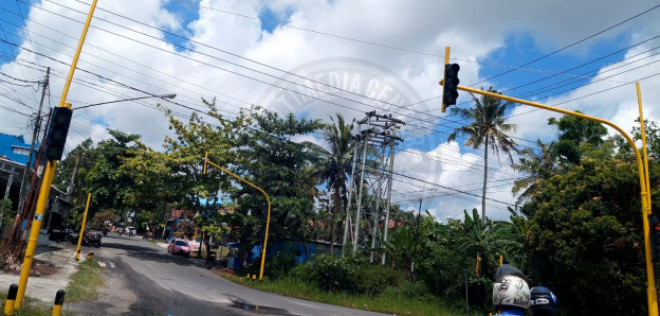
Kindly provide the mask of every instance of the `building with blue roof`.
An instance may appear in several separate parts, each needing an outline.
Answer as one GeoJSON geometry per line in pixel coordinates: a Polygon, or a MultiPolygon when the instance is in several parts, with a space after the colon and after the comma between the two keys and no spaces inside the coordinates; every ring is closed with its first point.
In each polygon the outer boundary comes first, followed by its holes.
{"type": "MultiPolygon", "coordinates": [[[[26,143],[23,136],[21,135],[18,136],[0,133],[0,158],[5,158],[5,159],[19,163],[23,165],[26,165],[28,161],[30,148],[30,143],[26,143]]],[[[38,148],[39,143],[35,144],[35,148],[38,148]]]]}
{"type": "MultiPolygon", "coordinates": [[[[19,212],[18,208],[20,197],[20,191],[22,179],[30,153],[30,143],[26,143],[22,135],[18,136],[0,133],[0,199],[7,198],[12,201],[13,213],[19,212]]],[[[64,216],[71,206],[66,193],[52,186],[46,213],[46,221],[43,228],[47,229],[50,224],[58,225],[62,220],[64,216]]],[[[8,232],[7,227],[11,227],[11,223],[0,223],[1,236],[5,238],[8,232]]],[[[35,152],[32,162],[32,166],[36,165],[36,154],[39,143],[35,144],[35,152]]],[[[43,169],[43,162],[38,169],[36,174],[41,174],[43,169]]],[[[31,180],[29,178],[25,186],[24,195],[31,180]]]]}

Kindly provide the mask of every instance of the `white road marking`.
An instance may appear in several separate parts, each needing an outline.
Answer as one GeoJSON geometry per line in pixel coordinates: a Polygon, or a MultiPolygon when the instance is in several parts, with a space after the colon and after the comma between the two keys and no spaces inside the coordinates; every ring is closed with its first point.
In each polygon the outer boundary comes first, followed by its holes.
{"type": "Polygon", "coordinates": [[[104,262],[100,261],[98,261],[99,266],[104,267],[105,269],[106,265],[104,262]]]}

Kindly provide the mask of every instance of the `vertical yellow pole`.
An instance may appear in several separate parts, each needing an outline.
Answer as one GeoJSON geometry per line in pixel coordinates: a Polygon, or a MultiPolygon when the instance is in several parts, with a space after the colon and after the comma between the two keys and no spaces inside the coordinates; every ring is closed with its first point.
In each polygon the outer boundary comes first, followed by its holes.
{"type": "MultiPolygon", "coordinates": [[[[646,194],[641,197],[647,201],[642,201],[643,208],[645,208],[643,217],[644,233],[645,246],[646,266],[647,271],[653,271],[652,255],[650,229],[648,221],[648,215],[652,214],[652,208],[650,184],[650,171],[648,165],[648,159],[646,139],[641,93],[640,85],[637,81],[636,86],[639,112],[641,139],[642,137],[642,159],[644,163],[646,188],[646,194]]],[[[649,315],[658,315],[658,310],[657,293],[655,283],[654,274],[647,274],[647,296],[649,312],[649,315]]]]}
{"type": "Polygon", "coordinates": [[[62,314],[62,307],[64,300],[65,295],[65,291],[61,289],[57,291],[55,301],[53,307],[51,316],[61,316],[62,314]]]}
{"type": "Polygon", "coordinates": [[[84,213],[82,222],[79,236],[77,246],[75,257],[75,260],[78,261],[80,256],[80,251],[82,239],[84,235],[84,230],[88,213],[88,211],[91,199],[91,193],[88,193],[88,196],[84,213]]]}
{"type": "Polygon", "coordinates": [[[203,170],[203,174],[206,174],[207,167],[208,153],[209,152],[205,152],[204,165],[203,170]]]}
{"type": "Polygon", "coordinates": [[[503,264],[503,257],[501,254],[499,260],[499,265],[502,266],[503,264]]]}
{"type": "Polygon", "coordinates": [[[11,284],[8,292],[6,302],[5,300],[4,314],[10,316],[10,315],[14,315],[15,311],[15,301],[17,294],[18,289],[18,285],[16,284],[11,284]]]}
{"type": "Polygon", "coordinates": [[[641,93],[641,89],[638,81],[636,84],[638,102],[641,131],[640,129],[642,139],[643,159],[645,168],[647,192],[648,192],[647,196],[648,204],[648,214],[652,214],[652,208],[650,191],[650,170],[648,164],[647,144],[646,141],[645,126],[643,112],[641,93]]]}
{"type": "Polygon", "coordinates": [[[198,228],[196,225],[194,234],[193,239],[193,241],[196,241],[198,233],[198,228]]]}
{"type": "Polygon", "coordinates": [[[264,244],[262,253],[261,264],[259,279],[260,280],[262,280],[264,270],[266,253],[267,245],[269,230],[270,223],[271,203],[269,197],[263,190],[260,190],[265,196],[267,200],[268,209],[267,216],[267,220],[264,239],[264,244]]]}
{"type": "MultiPolygon", "coordinates": [[[[31,228],[27,246],[19,280],[19,287],[15,304],[15,308],[20,309],[24,296],[36,248],[36,244],[44,215],[55,171],[57,165],[57,161],[49,161],[46,165],[46,169],[43,177],[34,217],[31,228]]],[[[73,61],[70,68],[69,74],[65,83],[59,106],[71,108],[71,104],[66,103],[68,92],[77,64],[77,62],[89,28],[97,2],[97,0],[93,0],[92,4],[75,53],[73,61]]]]}
{"type": "MultiPolygon", "coordinates": [[[[445,48],[445,55],[444,64],[445,66],[449,64],[450,58],[450,47],[448,46],[446,47],[445,48]]],[[[441,112],[444,113],[446,112],[446,106],[444,103],[444,84],[441,86],[443,87],[442,92],[441,101],[442,99],[441,108],[441,112]]],[[[444,75],[445,69],[443,66],[443,83],[444,81],[444,75]]]]}

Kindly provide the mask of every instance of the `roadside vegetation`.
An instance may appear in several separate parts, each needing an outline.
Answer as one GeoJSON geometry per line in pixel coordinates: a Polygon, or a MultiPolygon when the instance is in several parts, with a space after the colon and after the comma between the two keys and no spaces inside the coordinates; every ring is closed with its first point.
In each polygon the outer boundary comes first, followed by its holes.
{"type": "MultiPolygon", "coordinates": [[[[266,219],[266,201],[262,194],[213,169],[203,175],[203,159],[207,151],[211,160],[265,189],[272,203],[269,242],[301,243],[310,262],[297,266],[291,258],[301,252],[283,251],[266,263],[267,282],[246,284],[282,294],[372,310],[388,305],[387,312],[406,314],[402,311],[414,308],[414,315],[426,315],[437,309],[453,315],[465,313],[466,301],[471,311],[483,314],[492,311],[491,297],[493,276],[501,258],[527,273],[531,286],[545,285],[557,294],[562,312],[569,315],[636,315],[646,313],[645,276],[639,185],[634,155],[620,137],[608,137],[607,129],[600,124],[569,117],[550,118],[548,125],[556,131],[556,138],[531,142],[510,137],[515,126],[505,123],[512,105],[485,98],[477,99],[479,107],[453,112],[467,120],[450,138],[498,159],[499,154],[519,172],[513,179],[489,179],[486,165],[477,192],[482,203],[481,209],[465,210],[460,218],[435,220],[428,211],[404,211],[400,205],[392,204],[389,215],[393,225],[387,242],[371,250],[372,233],[365,230],[354,258],[351,245],[316,251],[306,247],[317,241],[342,241],[354,143],[350,135],[352,123],[339,115],[326,121],[299,119],[292,114],[283,115],[257,107],[245,109],[230,120],[222,116],[213,102],[204,101],[209,112],[184,119],[167,111],[172,135],[164,140],[162,152],[145,146],[140,136],[111,130],[109,139],[94,144],[90,139],[77,146],[60,164],[54,185],[68,187],[74,170],[79,170],[73,184],[74,207],[66,221],[79,224],[87,192],[94,192],[90,216],[92,223],[126,216],[128,210],[134,211],[138,235],[147,227],[161,227],[172,209],[186,209],[185,216],[197,225],[200,239],[207,244],[211,236],[223,241],[241,241],[236,257],[245,263],[254,248],[262,243],[266,219]],[[482,188],[513,184],[513,194],[518,197],[517,206],[505,205],[482,188]],[[509,210],[509,220],[494,221],[491,215],[494,208],[509,210]],[[331,145],[323,147],[307,142],[293,142],[313,136],[331,145]],[[363,258],[374,252],[374,264],[363,258]],[[380,264],[383,254],[386,258],[385,265],[380,264]]],[[[649,161],[653,209],[660,209],[660,165],[657,159],[649,161]]],[[[647,122],[647,135],[650,157],[660,156],[660,129],[655,122],[647,122]]],[[[254,258],[257,263],[240,271],[238,282],[247,272],[255,273],[260,258],[254,258]]],[[[375,209],[375,198],[369,193],[362,198],[368,208],[375,209]]],[[[368,153],[369,166],[377,166],[380,160],[376,153],[368,153]]],[[[635,139],[640,139],[638,122],[631,132],[635,139]]],[[[99,268],[83,262],[80,270],[99,268]]],[[[440,194],[461,194],[441,190],[440,194]]],[[[361,224],[374,222],[367,217],[361,224]]],[[[439,188],[423,185],[424,190],[439,188]]],[[[67,299],[77,296],[68,291],[67,299]]]]}
{"type": "MultiPolygon", "coordinates": [[[[50,316],[52,313],[52,305],[27,296],[24,299],[22,308],[14,313],[17,316],[50,316]]],[[[7,292],[0,292],[0,304],[1,310],[4,314],[4,307],[6,302],[7,292]]],[[[62,313],[63,316],[70,316],[74,315],[71,312],[63,310],[62,313]]]]}
{"type": "MultiPolygon", "coordinates": [[[[250,280],[231,274],[220,274],[230,281],[246,286],[286,296],[370,311],[401,315],[447,316],[464,315],[466,310],[455,309],[440,303],[434,296],[429,294],[423,283],[404,283],[397,286],[388,286],[378,293],[373,295],[352,293],[343,291],[327,291],[317,285],[303,281],[293,276],[289,276],[274,280],[268,279],[263,282],[250,280]]],[[[475,312],[470,315],[483,315],[475,312]]]]}
{"type": "Polygon", "coordinates": [[[93,301],[99,298],[98,288],[104,284],[104,280],[101,274],[103,269],[96,261],[90,260],[83,261],[78,264],[78,270],[71,275],[69,284],[66,288],[65,302],[93,301]]]}

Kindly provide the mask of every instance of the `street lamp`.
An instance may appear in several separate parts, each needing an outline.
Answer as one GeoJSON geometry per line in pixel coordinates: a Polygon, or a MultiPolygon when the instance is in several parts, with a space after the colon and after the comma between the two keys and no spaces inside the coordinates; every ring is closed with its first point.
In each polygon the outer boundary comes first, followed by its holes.
{"type": "Polygon", "coordinates": [[[139,100],[152,98],[167,99],[173,99],[177,96],[174,92],[169,94],[157,95],[151,95],[139,97],[110,101],[92,104],[82,106],[71,109],[74,110],[78,110],[95,106],[107,104],[114,103],[139,100]]]}

